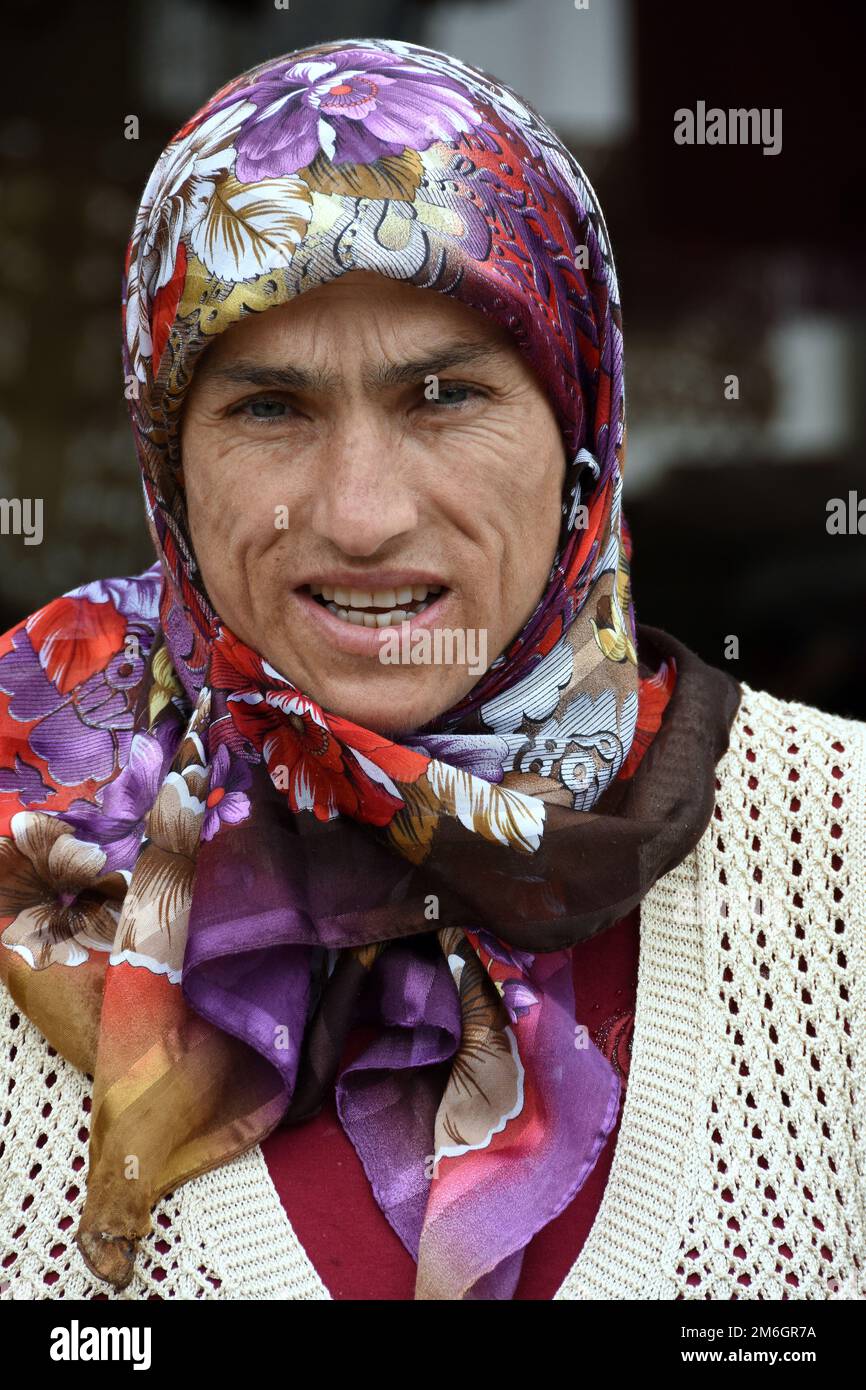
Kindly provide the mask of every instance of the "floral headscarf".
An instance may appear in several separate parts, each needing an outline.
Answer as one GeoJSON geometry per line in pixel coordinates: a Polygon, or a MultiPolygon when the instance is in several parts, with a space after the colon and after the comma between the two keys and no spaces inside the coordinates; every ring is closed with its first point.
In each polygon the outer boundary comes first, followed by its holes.
{"type": "Polygon", "coordinates": [[[681,665],[650,628],[640,669],[621,496],[625,441],[621,324],[616,277],[602,214],[582,170],[540,118],[502,84],[436,51],[391,41],[356,40],[274,58],[223,87],[172,139],[147,183],[126,255],[123,367],[157,563],[137,577],[93,582],[50,603],[0,639],[0,978],[56,1049],[94,1078],[86,1201],[76,1240],[92,1272],[120,1289],[134,1277],[135,1249],[160,1195],[257,1144],[280,1123],[302,1123],[336,1085],[337,1106],[383,1211],[418,1263],[416,1298],[511,1298],[528,1240],[580,1190],[618,1116],[619,1080],[574,1013],[571,948],[627,912],[697,839],[709,817],[707,769],[722,749],[717,719],[685,720],[681,665]],[[353,269],[366,269],[455,297],[508,328],[550,395],[568,452],[560,543],[545,591],[523,629],[460,703],[401,745],[326,711],[225,627],[209,601],[188,532],[177,425],[198,354],[227,327],[353,269]],[[348,1067],[339,1064],[351,1028],[376,1023],[379,1035],[348,1067]]]}

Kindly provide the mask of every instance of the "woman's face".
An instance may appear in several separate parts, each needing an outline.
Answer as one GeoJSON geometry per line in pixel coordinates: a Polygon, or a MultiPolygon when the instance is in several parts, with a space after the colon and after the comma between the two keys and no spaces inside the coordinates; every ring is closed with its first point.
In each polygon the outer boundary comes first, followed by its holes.
{"type": "Polygon", "coordinates": [[[211,601],[227,627],[320,705],[380,733],[399,734],[421,727],[467,694],[479,679],[479,652],[491,663],[521,629],[545,589],[559,534],[565,454],[555,415],[537,379],[505,331],[485,316],[440,293],[357,270],[300,296],[289,304],[251,316],[220,335],[198,362],[184,409],[181,440],[189,521],[195,551],[211,601]],[[382,635],[392,628],[404,636],[401,651],[382,635]]]}

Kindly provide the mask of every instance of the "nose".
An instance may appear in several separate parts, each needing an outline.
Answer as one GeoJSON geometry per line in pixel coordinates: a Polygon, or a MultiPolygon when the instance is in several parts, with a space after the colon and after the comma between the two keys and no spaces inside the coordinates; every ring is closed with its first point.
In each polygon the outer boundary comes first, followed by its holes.
{"type": "Polygon", "coordinates": [[[418,523],[417,499],[401,465],[400,439],[370,410],[343,422],[330,434],[328,455],[319,466],[310,523],[315,534],[346,555],[364,557],[374,555],[391,541],[414,530],[418,523]]]}

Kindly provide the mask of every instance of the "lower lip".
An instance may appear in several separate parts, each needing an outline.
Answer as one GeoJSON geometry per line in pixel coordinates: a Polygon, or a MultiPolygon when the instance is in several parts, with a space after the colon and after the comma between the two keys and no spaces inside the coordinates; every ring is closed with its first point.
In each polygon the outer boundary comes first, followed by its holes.
{"type": "Polygon", "coordinates": [[[292,597],[299,602],[302,612],[314,625],[319,635],[328,640],[333,647],[348,654],[366,657],[378,657],[382,647],[381,634],[395,632],[401,636],[405,623],[409,623],[409,638],[414,632],[435,628],[453,591],[447,590],[434,599],[422,612],[398,623],[375,629],[351,623],[336,616],[304,590],[293,590],[292,597]]]}

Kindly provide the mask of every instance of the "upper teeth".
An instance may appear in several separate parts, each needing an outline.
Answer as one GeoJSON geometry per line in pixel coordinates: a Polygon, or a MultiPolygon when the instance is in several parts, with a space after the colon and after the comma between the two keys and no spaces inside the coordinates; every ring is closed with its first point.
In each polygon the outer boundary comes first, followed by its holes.
{"type": "Polygon", "coordinates": [[[376,591],[343,588],[338,586],[318,585],[310,585],[312,595],[321,594],[326,601],[332,601],[344,608],[364,608],[373,607],[389,610],[397,605],[426,600],[428,593],[440,593],[441,586],[422,585],[408,585],[395,589],[376,591]]]}
{"type": "Polygon", "coordinates": [[[382,627],[408,620],[424,610],[432,599],[441,592],[441,586],[415,585],[405,585],[395,589],[370,591],[332,586],[310,584],[311,595],[321,595],[331,612],[349,622],[370,627],[382,627]],[[404,611],[401,605],[414,603],[418,605],[410,612],[404,611]],[[374,607],[378,612],[364,611],[374,607]]]}

